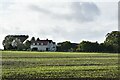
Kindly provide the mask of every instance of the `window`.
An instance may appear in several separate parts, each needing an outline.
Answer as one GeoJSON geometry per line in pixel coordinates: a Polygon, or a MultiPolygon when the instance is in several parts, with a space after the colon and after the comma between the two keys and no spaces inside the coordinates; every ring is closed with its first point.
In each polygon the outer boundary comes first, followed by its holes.
{"type": "Polygon", "coordinates": [[[35,43],[32,44],[35,45],[35,43]]]}
{"type": "Polygon", "coordinates": [[[53,48],[55,48],[54,46],[53,48]]]}
{"type": "Polygon", "coordinates": [[[43,43],[40,44],[43,45],[43,43]]]}
{"type": "Polygon", "coordinates": [[[39,43],[36,44],[39,45],[39,43]]]}
{"type": "Polygon", "coordinates": [[[34,44],[37,45],[37,43],[34,44]]]}

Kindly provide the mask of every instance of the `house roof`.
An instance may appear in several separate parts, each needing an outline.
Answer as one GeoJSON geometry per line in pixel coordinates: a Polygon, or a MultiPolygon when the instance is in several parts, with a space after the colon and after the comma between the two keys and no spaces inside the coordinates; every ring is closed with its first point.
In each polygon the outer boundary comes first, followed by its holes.
{"type": "Polygon", "coordinates": [[[30,42],[32,43],[36,43],[37,45],[37,43],[45,45],[47,45],[47,44],[52,42],[54,44],[56,43],[51,40],[46,39],[48,40],[46,40],[38,40],[30,42]]]}

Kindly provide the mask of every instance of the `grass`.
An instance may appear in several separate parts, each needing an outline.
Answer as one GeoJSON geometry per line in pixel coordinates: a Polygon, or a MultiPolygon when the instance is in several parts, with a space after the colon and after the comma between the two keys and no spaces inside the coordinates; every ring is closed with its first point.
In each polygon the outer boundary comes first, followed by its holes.
{"type": "Polygon", "coordinates": [[[35,52],[17,51],[1,51],[2,55],[2,79],[5,80],[13,79],[20,80],[33,80],[46,79],[67,78],[78,78],[82,79],[91,78],[91,79],[96,78],[101,78],[99,79],[106,78],[111,79],[118,78],[118,54],[110,53],[81,53],[63,52],[35,52]]]}

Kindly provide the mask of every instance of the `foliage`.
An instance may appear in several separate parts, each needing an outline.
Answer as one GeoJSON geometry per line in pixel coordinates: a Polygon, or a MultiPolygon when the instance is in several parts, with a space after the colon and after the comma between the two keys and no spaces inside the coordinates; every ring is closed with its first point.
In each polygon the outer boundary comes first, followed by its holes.
{"type": "Polygon", "coordinates": [[[24,49],[24,45],[23,44],[20,40],[20,39],[17,38],[12,41],[12,45],[13,49],[19,50],[23,50],[24,49]]]}
{"type": "Polygon", "coordinates": [[[12,44],[11,44],[13,40],[13,37],[5,37],[5,38],[2,43],[5,50],[9,50],[13,49],[12,44]]]}
{"type": "Polygon", "coordinates": [[[118,31],[112,31],[112,32],[107,34],[106,37],[106,41],[105,39],[104,43],[100,43],[100,44],[96,42],[83,41],[79,44],[77,50],[76,48],[77,51],[88,52],[112,52],[119,53],[120,51],[120,32],[118,31]]]}
{"type": "MultiPolygon", "coordinates": [[[[97,42],[83,41],[78,44],[76,43],[72,43],[69,41],[65,41],[57,44],[57,51],[62,52],[77,52],[75,51],[80,52],[107,52],[120,53],[120,31],[112,31],[112,32],[107,34],[104,43],[99,43],[96,41],[97,42]]],[[[4,40],[3,41],[4,50],[30,50],[30,48],[31,42],[35,41],[35,37],[32,37],[30,41],[28,39],[24,44],[19,41],[20,40],[12,37],[14,36],[6,36],[4,40]],[[14,45],[12,44],[13,42],[14,44],[14,45]]],[[[41,39],[37,38],[37,42],[38,41],[41,39]]],[[[27,35],[25,39],[28,37],[27,35]]]]}
{"type": "Polygon", "coordinates": [[[99,52],[99,44],[96,42],[83,41],[78,45],[77,51],[88,52],[99,52]]]}
{"type": "Polygon", "coordinates": [[[73,43],[72,43],[69,41],[64,41],[66,42],[58,43],[58,46],[57,51],[67,52],[70,51],[75,51],[75,50],[77,46],[77,44],[73,43]]]}
{"type": "Polygon", "coordinates": [[[24,44],[25,48],[25,50],[30,50],[31,41],[27,40],[24,44]]]}
{"type": "Polygon", "coordinates": [[[69,41],[64,41],[66,42],[58,43],[59,47],[58,45],[58,51],[66,51],[64,52],[70,51],[71,46],[71,42],[69,41]]]}
{"type": "Polygon", "coordinates": [[[106,40],[104,42],[107,47],[108,45],[108,51],[111,50],[113,51],[111,52],[120,52],[120,31],[112,31],[112,32],[107,34],[106,36],[106,40]]]}
{"type": "Polygon", "coordinates": [[[9,36],[6,36],[2,43],[4,48],[4,50],[22,50],[26,48],[28,48],[29,44],[28,46],[28,40],[27,43],[23,44],[22,40],[23,41],[29,36],[20,35],[16,36],[12,36],[8,35],[9,36]],[[17,37],[18,37],[18,38],[17,39],[17,37]],[[22,37],[23,37],[23,38],[22,39],[22,37]]]}

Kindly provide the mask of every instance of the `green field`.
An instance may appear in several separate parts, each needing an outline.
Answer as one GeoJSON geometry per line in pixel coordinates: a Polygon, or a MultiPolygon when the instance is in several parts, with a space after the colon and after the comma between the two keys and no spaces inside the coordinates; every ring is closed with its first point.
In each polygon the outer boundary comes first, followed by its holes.
{"type": "Polygon", "coordinates": [[[1,51],[2,55],[2,80],[33,80],[48,79],[52,79],[61,78],[59,79],[67,78],[65,79],[69,78],[73,79],[74,78],[81,78],[79,79],[92,78],[90,79],[97,78],[101,79],[106,78],[112,79],[114,78],[118,78],[118,54],[108,53],[82,53],[64,52],[32,52],[14,51],[1,51]]]}

